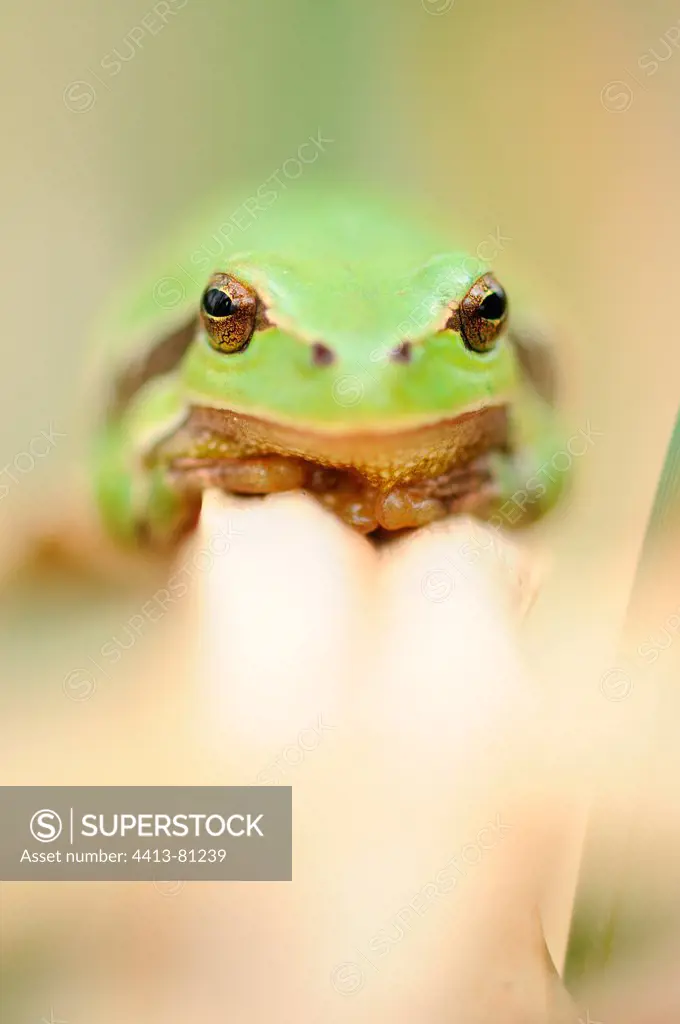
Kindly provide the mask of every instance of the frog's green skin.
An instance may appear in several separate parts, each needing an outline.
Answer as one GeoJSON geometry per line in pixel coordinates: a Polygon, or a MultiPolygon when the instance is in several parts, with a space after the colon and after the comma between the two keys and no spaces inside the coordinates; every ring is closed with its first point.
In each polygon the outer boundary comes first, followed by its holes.
{"type": "Polygon", "coordinates": [[[490,268],[423,223],[386,204],[304,193],[302,184],[262,209],[226,203],[196,220],[151,263],[147,286],[122,303],[102,327],[108,414],[96,440],[95,489],[105,523],[114,537],[159,546],[173,541],[196,521],[202,488],[210,485],[245,494],[304,487],[363,532],[417,526],[455,511],[496,514],[509,524],[543,511],[555,499],[561,475],[541,473],[557,449],[551,411],[521,369],[511,325],[490,352],[473,352],[446,322],[476,280],[490,268]],[[253,287],[266,310],[266,322],[242,352],[226,353],[214,350],[198,317],[201,297],[213,272],[220,270],[253,287]],[[332,362],[318,359],[318,344],[332,362]]]}

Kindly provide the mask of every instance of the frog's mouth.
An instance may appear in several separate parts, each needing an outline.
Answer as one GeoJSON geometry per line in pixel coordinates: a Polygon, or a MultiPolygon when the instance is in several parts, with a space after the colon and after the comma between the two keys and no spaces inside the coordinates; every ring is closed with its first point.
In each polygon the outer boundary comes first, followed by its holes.
{"type": "Polygon", "coordinates": [[[462,467],[494,450],[507,450],[510,444],[508,406],[503,403],[468,410],[456,416],[417,426],[394,427],[390,430],[327,434],[310,428],[287,425],[236,412],[200,406],[193,407],[172,446],[176,453],[174,465],[205,465],[227,459],[249,459],[275,455],[301,460],[319,468],[350,470],[359,474],[373,486],[384,488],[403,482],[435,477],[455,467],[462,467]]]}

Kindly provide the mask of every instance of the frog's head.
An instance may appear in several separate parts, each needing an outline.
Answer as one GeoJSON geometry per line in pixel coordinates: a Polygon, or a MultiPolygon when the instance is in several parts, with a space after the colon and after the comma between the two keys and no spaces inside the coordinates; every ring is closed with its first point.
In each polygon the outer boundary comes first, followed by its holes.
{"type": "Polygon", "coordinates": [[[474,257],[454,253],[437,255],[411,269],[386,256],[380,268],[359,254],[356,261],[337,260],[284,262],[278,257],[248,254],[234,259],[207,280],[201,301],[199,330],[182,369],[189,394],[198,403],[325,433],[382,432],[409,429],[507,401],[516,380],[515,353],[507,338],[508,301],[504,290],[487,266],[474,257]]]}

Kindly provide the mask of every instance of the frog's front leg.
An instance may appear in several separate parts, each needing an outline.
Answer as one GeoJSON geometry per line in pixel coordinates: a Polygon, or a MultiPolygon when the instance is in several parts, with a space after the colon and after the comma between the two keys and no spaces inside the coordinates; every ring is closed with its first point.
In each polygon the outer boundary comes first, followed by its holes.
{"type": "Polygon", "coordinates": [[[113,538],[126,544],[162,548],[170,546],[196,523],[200,509],[200,498],[179,488],[163,468],[146,466],[124,423],[106,426],[98,438],[95,450],[94,486],[95,498],[107,531],[113,538]]]}
{"type": "Polygon", "coordinates": [[[138,392],[122,414],[106,423],[96,440],[93,463],[93,489],[105,526],[112,537],[124,543],[162,549],[170,546],[196,523],[200,510],[200,495],[181,486],[161,461],[151,457],[160,441],[178,431],[187,413],[175,377],[169,375],[154,380],[138,392]]]}
{"type": "Polygon", "coordinates": [[[497,497],[498,492],[490,462],[486,456],[463,466],[455,466],[441,476],[408,484],[397,485],[378,498],[376,508],[377,523],[386,530],[396,530],[424,526],[450,514],[464,512],[481,517],[486,517],[486,509],[489,502],[497,497]]]}
{"type": "Polygon", "coordinates": [[[491,454],[490,466],[497,495],[488,517],[497,525],[514,527],[528,524],[549,511],[557,501],[567,484],[571,459],[568,455],[567,464],[557,457],[564,452],[564,439],[559,432],[553,409],[532,391],[518,402],[511,415],[511,445],[508,452],[491,454]]]}
{"type": "Polygon", "coordinates": [[[259,495],[298,489],[305,485],[306,467],[303,460],[287,456],[265,455],[258,457],[245,457],[223,458],[210,461],[189,457],[181,457],[173,460],[168,467],[168,474],[179,489],[199,491],[214,488],[236,494],[259,495]]]}

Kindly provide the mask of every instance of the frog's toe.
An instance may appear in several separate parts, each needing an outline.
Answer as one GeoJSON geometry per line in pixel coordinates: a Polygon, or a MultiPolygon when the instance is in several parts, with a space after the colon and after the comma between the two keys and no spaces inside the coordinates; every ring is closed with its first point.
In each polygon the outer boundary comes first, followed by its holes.
{"type": "Polygon", "coordinates": [[[376,506],[376,516],[378,525],[387,530],[398,530],[423,526],[445,516],[446,512],[446,507],[442,501],[437,498],[425,495],[420,491],[406,487],[397,487],[378,499],[376,506]]]}
{"type": "Polygon", "coordinates": [[[322,487],[318,486],[316,478],[312,483],[311,491],[324,506],[333,512],[354,529],[361,533],[367,534],[373,532],[379,525],[376,517],[375,494],[372,489],[363,487],[350,477],[340,477],[332,481],[332,486],[322,487]]]}
{"type": "Polygon", "coordinates": [[[306,471],[304,461],[292,457],[271,455],[262,457],[205,459],[201,458],[177,458],[171,465],[171,473],[184,490],[202,491],[209,488],[216,488],[232,493],[258,495],[299,489],[304,483],[306,471]]]}

